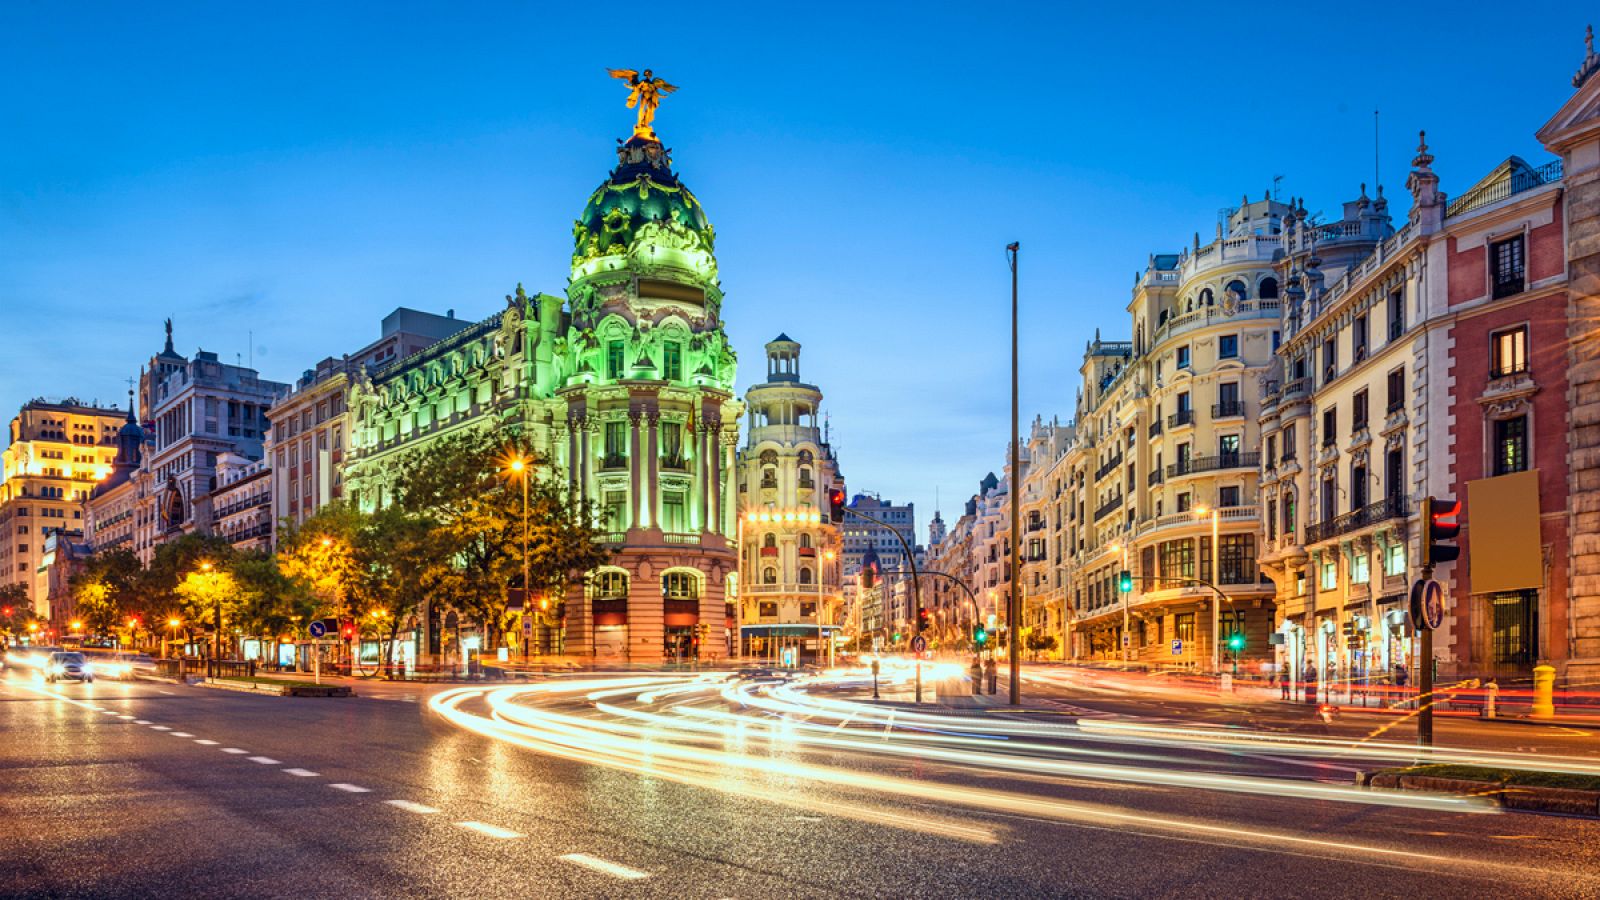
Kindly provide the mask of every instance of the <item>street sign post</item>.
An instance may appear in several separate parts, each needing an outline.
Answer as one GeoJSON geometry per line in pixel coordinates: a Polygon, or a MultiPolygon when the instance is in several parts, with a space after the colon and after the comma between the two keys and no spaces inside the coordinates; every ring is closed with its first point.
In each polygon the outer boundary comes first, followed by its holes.
{"type": "Polygon", "coordinates": [[[325,623],[321,620],[314,620],[309,624],[308,629],[310,637],[314,639],[319,639],[325,636],[326,632],[325,623]]]}
{"type": "Polygon", "coordinates": [[[920,654],[926,651],[926,639],[921,635],[915,635],[911,641],[911,649],[913,653],[920,654]]]}
{"type": "Polygon", "coordinates": [[[1171,641],[1171,655],[1178,656],[1182,654],[1183,646],[1183,641],[1180,639],[1175,639],[1171,641]]]}

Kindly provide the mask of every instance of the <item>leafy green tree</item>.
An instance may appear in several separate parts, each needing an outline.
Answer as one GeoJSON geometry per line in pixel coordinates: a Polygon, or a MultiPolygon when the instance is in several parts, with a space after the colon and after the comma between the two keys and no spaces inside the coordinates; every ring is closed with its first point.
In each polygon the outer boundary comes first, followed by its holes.
{"type": "Polygon", "coordinates": [[[310,596],[281,571],[275,556],[261,554],[250,554],[239,557],[233,564],[231,571],[238,587],[237,626],[244,633],[273,648],[268,654],[268,659],[276,659],[276,649],[283,636],[296,634],[303,623],[309,621],[315,611],[310,596]]]}
{"type": "Polygon", "coordinates": [[[357,555],[358,541],[368,518],[355,507],[346,501],[338,501],[324,506],[298,526],[290,529],[280,540],[277,561],[280,572],[299,589],[304,600],[309,600],[311,612],[306,615],[306,621],[315,616],[340,616],[353,614],[352,597],[362,588],[362,567],[357,555]]]}
{"type": "Polygon", "coordinates": [[[0,586],[0,635],[6,635],[5,643],[9,644],[29,634],[28,624],[33,624],[42,628],[42,622],[35,616],[26,588],[21,584],[13,583],[0,586]]]}
{"type": "Polygon", "coordinates": [[[484,430],[464,432],[441,439],[402,458],[396,474],[397,506],[406,514],[431,524],[433,554],[416,562],[426,564],[424,580],[451,608],[486,627],[490,650],[509,637],[514,620],[508,609],[512,585],[520,584],[524,558],[524,515],[527,522],[527,559],[530,591],[560,598],[567,586],[610,558],[599,543],[591,508],[570,499],[536,452],[517,435],[484,430]]]}
{"type": "Polygon", "coordinates": [[[108,636],[122,629],[130,616],[138,616],[142,622],[146,621],[142,598],[145,575],[143,567],[136,555],[124,547],[94,553],[82,561],[81,567],[72,575],[71,586],[76,608],[76,618],[84,623],[91,636],[108,636]]]}

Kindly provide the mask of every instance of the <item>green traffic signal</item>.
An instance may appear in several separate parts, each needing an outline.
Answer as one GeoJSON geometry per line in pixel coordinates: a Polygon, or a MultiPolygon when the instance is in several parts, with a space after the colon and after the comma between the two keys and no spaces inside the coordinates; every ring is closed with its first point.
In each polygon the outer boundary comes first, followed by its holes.
{"type": "Polygon", "coordinates": [[[1235,651],[1241,651],[1245,645],[1245,639],[1243,634],[1239,633],[1234,633],[1228,639],[1228,649],[1235,651]]]}
{"type": "Polygon", "coordinates": [[[975,628],[973,635],[974,643],[981,645],[986,643],[988,635],[987,631],[982,626],[975,628]]]}
{"type": "Polygon", "coordinates": [[[1133,589],[1133,579],[1130,571],[1126,570],[1121,570],[1119,577],[1119,591],[1123,593],[1131,593],[1133,589]]]}

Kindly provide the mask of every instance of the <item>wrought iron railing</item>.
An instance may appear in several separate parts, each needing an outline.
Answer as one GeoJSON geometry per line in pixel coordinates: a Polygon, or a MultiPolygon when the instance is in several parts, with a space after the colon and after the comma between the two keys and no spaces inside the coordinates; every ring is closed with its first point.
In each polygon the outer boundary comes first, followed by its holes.
{"type": "Polygon", "coordinates": [[[1177,477],[1191,474],[1237,468],[1256,468],[1260,464],[1260,452],[1243,452],[1201,457],[1193,457],[1167,466],[1167,477],[1177,477]]]}
{"type": "Polygon", "coordinates": [[[1516,171],[1507,180],[1486,186],[1481,190],[1469,193],[1458,198],[1447,206],[1446,217],[1455,216],[1497,202],[1519,193],[1557,181],[1563,177],[1562,160],[1556,160],[1536,168],[1516,171]]]}
{"type": "Polygon", "coordinates": [[[1326,521],[1311,524],[1306,527],[1306,543],[1313,544],[1339,536],[1364,527],[1395,518],[1402,518],[1408,515],[1408,505],[1405,496],[1395,495],[1326,521]]]}

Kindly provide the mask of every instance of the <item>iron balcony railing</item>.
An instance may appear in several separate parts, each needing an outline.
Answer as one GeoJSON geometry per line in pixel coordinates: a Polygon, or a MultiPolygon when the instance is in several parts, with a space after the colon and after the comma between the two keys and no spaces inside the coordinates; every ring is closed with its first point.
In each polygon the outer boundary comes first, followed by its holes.
{"type": "Polygon", "coordinates": [[[1193,424],[1193,409],[1181,409],[1176,412],[1168,415],[1167,421],[1168,427],[1174,428],[1191,425],[1193,424]]]}
{"type": "Polygon", "coordinates": [[[1167,477],[1176,477],[1205,472],[1239,468],[1256,468],[1260,464],[1260,452],[1243,452],[1201,457],[1193,457],[1167,466],[1167,477]]]}
{"type": "Polygon", "coordinates": [[[1095,511],[1094,519],[1097,521],[1114,512],[1121,508],[1123,504],[1123,496],[1119,493],[1111,500],[1104,504],[1095,511]]]}
{"type": "Polygon", "coordinates": [[[1151,424],[1149,428],[1149,437],[1152,439],[1159,436],[1163,433],[1163,424],[1158,416],[1151,424]]]}
{"type": "Polygon", "coordinates": [[[1239,417],[1244,415],[1244,405],[1242,400],[1232,400],[1215,403],[1212,408],[1212,414],[1213,418],[1239,417]]]}
{"type": "Polygon", "coordinates": [[[1164,478],[1161,469],[1157,468],[1151,471],[1148,476],[1147,481],[1148,486],[1155,486],[1163,482],[1164,478]]]}
{"type": "Polygon", "coordinates": [[[1556,160],[1536,168],[1516,171],[1507,180],[1487,186],[1479,191],[1468,193],[1447,205],[1446,216],[1455,216],[1502,200],[1514,195],[1561,179],[1563,175],[1562,161],[1556,160]]]}
{"type": "Polygon", "coordinates": [[[1102,479],[1116,470],[1122,464],[1124,457],[1120,452],[1097,469],[1095,478],[1097,480],[1102,479]]]}
{"type": "Polygon", "coordinates": [[[1306,529],[1306,540],[1308,544],[1313,544],[1391,519],[1408,516],[1408,506],[1405,496],[1395,495],[1326,521],[1308,525],[1306,529]]]}

